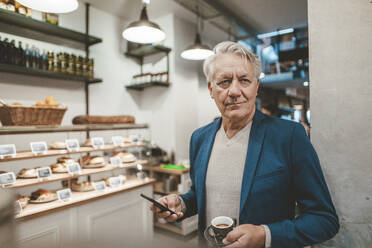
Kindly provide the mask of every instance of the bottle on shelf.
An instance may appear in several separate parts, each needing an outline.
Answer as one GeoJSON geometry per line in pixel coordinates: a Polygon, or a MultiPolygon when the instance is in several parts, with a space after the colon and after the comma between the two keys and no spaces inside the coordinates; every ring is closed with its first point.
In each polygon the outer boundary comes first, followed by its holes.
{"type": "Polygon", "coordinates": [[[31,68],[32,66],[32,54],[30,49],[29,48],[29,44],[26,44],[25,53],[25,64],[26,68],[31,68]]]}
{"type": "Polygon", "coordinates": [[[89,77],[93,78],[94,76],[94,61],[91,57],[91,59],[89,59],[89,77]]]}
{"type": "Polygon", "coordinates": [[[54,53],[49,51],[47,55],[48,59],[48,63],[47,70],[50,71],[54,71],[54,53]]]}
{"type": "Polygon", "coordinates": [[[41,56],[41,69],[44,70],[48,70],[48,54],[46,50],[47,49],[43,49],[43,52],[41,56]]]}
{"type": "Polygon", "coordinates": [[[8,54],[9,64],[16,64],[16,59],[17,49],[15,45],[15,40],[11,40],[8,54]]]}
{"type": "Polygon", "coordinates": [[[20,41],[19,40],[18,45],[16,59],[16,64],[20,66],[24,66],[25,64],[25,53],[22,47],[22,42],[20,41]]]}

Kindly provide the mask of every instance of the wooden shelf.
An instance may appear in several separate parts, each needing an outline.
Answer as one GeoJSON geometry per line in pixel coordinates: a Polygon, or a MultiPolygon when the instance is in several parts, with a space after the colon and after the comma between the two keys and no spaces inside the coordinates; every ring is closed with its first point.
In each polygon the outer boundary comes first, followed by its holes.
{"type": "Polygon", "coordinates": [[[161,45],[140,45],[137,47],[133,48],[129,48],[130,46],[129,44],[128,46],[128,51],[124,54],[130,57],[138,58],[139,59],[143,59],[143,57],[160,53],[163,53],[168,54],[171,50],[172,49],[161,45]]]}
{"type": "Polygon", "coordinates": [[[90,124],[88,125],[81,125],[59,126],[6,126],[0,127],[0,135],[19,134],[43,133],[69,132],[97,131],[112,130],[116,130],[139,129],[143,129],[148,128],[148,124],[109,124],[105,125],[99,124],[90,124]]]}
{"type": "Polygon", "coordinates": [[[51,78],[58,79],[73,81],[84,82],[90,84],[99,83],[103,81],[102,79],[96,78],[91,78],[82,76],[72,75],[65,73],[60,73],[37,69],[32,68],[28,68],[16,65],[6,64],[0,64],[0,71],[3,72],[11,73],[16,74],[21,74],[30,76],[41,77],[51,78]]]}
{"type": "Polygon", "coordinates": [[[149,170],[155,172],[164,173],[164,174],[181,175],[189,172],[190,169],[188,168],[178,170],[166,169],[162,168],[161,165],[159,166],[144,166],[143,170],[149,170]]]}
{"type": "Polygon", "coordinates": [[[42,181],[37,178],[25,179],[17,179],[15,184],[8,186],[4,187],[7,188],[19,188],[49,183],[59,181],[68,180],[82,176],[87,176],[104,172],[106,172],[123,169],[133,168],[137,168],[137,164],[147,164],[148,160],[138,160],[138,161],[130,163],[123,164],[123,167],[118,167],[111,165],[113,164],[108,164],[104,167],[100,168],[84,169],[82,169],[80,174],[71,175],[68,173],[55,173],[51,176],[45,180],[42,181]]]}
{"type": "Polygon", "coordinates": [[[28,204],[24,210],[19,214],[14,217],[18,220],[23,219],[27,217],[36,217],[42,214],[48,213],[59,210],[86,203],[92,201],[104,198],[112,195],[127,191],[146,185],[152,184],[155,180],[150,178],[146,180],[135,179],[131,179],[127,181],[122,185],[118,187],[107,187],[106,191],[99,192],[95,191],[85,192],[72,192],[72,196],[71,200],[67,201],[54,201],[49,203],[39,204],[28,204]]]}
{"type": "Polygon", "coordinates": [[[85,50],[85,43],[89,46],[102,42],[102,39],[72,30],[55,25],[42,21],[36,20],[32,18],[19,14],[12,12],[6,10],[0,9],[0,32],[3,32],[46,42],[78,49],[85,50]]]}
{"type": "Polygon", "coordinates": [[[2,159],[0,159],[0,163],[3,162],[32,159],[48,157],[57,156],[62,156],[73,154],[88,153],[102,151],[106,151],[123,150],[128,148],[145,146],[147,144],[143,143],[138,143],[140,144],[134,143],[136,144],[130,144],[118,147],[113,145],[108,144],[101,148],[85,147],[81,147],[79,150],[70,152],[66,150],[48,150],[46,154],[41,154],[35,155],[30,151],[25,151],[17,152],[16,156],[14,157],[5,157],[2,159]]]}
{"type": "Polygon", "coordinates": [[[170,85],[170,83],[164,82],[160,82],[155,81],[151,82],[143,83],[139,84],[131,85],[124,86],[128,89],[140,91],[142,91],[146,88],[155,86],[164,87],[169,87],[170,85]]]}

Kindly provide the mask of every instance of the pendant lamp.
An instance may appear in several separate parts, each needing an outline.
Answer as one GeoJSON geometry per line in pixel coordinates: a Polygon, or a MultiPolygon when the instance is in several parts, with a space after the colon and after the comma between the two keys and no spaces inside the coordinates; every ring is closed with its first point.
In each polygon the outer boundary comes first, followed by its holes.
{"type": "Polygon", "coordinates": [[[149,20],[147,14],[146,4],[144,4],[144,5],[141,12],[140,19],[141,20],[130,23],[128,27],[124,30],[122,34],[125,39],[131,42],[145,44],[158,42],[164,40],[166,36],[165,34],[157,24],[150,21],[149,20]]]}
{"type": "Polygon", "coordinates": [[[199,24],[200,20],[199,11],[199,6],[197,6],[197,29],[196,36],[194,44],[193,44],[188,47],[181,53],[181,57],[188,60],[203,60],[210,56],[214,54],[214,52],[207,46],[202,44],[200,35],[199,30],[199,24]]]}
{"type": "Polygon", "coordinates": [[[71,12],[77,9],[78,7],[78,1],[76,0],[17,0],[17,2],[29,8],[43,12],[50,13],[66,13],[71,12]]]}
{"type": "Polygon", "coordinates": [[[200,34],[198,33],[197,32],[195,41],[193,45],[191,45],[187,48],[181,53],[181,57],[188,60],[203,60],[210,56],[214,54],[212,50],[207,46],[202,44],[201,41],[200,34]]]}

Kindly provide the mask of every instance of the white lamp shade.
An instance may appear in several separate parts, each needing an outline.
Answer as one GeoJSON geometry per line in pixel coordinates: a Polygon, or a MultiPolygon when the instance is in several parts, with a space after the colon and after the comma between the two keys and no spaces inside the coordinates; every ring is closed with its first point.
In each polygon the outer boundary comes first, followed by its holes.
{"type": "Polygon", "coordinates": [[[153,43],[158,42],[164,40],[166,36],[164,32],[161,30],[153,27],[147,26],[138,26],[134,27],[130,27],[125,29],[122,34],[125,39],[131,42],[144,44],[149,43],[153,43]]]}
{"type": "Polygon", "coordinates": [[[210,56],[214,54],[213,51],[212,51],[208,49],[194,48],[196,49],[190,49],[186,50],[181,53],[181,57],[185,59],[192,60],[203,60],[210,56]]]}
{"type": "Polygon", "coordinates": [[[17,2],[29,8],[40,11],[50,13],[66,13],[71,12],[77,9],[78,7],[78,1],[76,0],[17,0],[17,2]]]}

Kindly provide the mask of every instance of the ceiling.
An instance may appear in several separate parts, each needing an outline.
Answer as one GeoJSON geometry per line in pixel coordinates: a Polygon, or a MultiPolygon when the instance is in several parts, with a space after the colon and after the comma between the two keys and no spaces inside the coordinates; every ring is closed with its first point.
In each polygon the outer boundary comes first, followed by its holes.
{"type": "MultiPolygon", "coordinates": [[[[151,0],[148,10],[150,19],[162,16],[171,13],[182,19],[196,23],[195,13],[197,8],[207,22],[211,23],[227,32],[231,32],[236,37],[244,37],[290,27],[303,26],[307,24],[307,0],[212,0],[151,0]],[[227,17],[235,14],[235,20],[227,17]],[[238,25],[242,23],[246,25],[238,25]]],[[[138,19],[142,4],[142,0],[84,0],[97,8],[113,14],[119,17],[130,21],[138,19]]]]}

